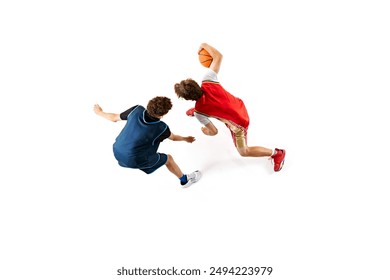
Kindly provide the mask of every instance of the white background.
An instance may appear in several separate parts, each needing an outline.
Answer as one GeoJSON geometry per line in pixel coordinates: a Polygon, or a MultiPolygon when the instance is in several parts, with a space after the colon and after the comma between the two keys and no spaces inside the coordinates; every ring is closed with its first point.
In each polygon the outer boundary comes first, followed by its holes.
{"type": "Polygon", "coordinates": [[[272,266],[274,271],[267,277],[220,276],[176,277],[182,279],[389,279],[389,185],[388,173],[389,113],[388,104],[390,68],[390,11],[383,1],[156,1],[5,1],[0,4],[0,117],[1,124],[0,153],[0,216],[0,279],[153,279],[157,277],[116,276],[116,270],[123,266],[127,268],[198,268],[209,273],[212,266],[272,266]],[[217,122],[220,133],[215,137],[204,137],[196,120],[185,116],[185,112],[194,103],[176,98],[173,84],[190,76],[199,82],[205,69],[197,61],[197,49],[203,41],[217,48],[225,56],[218,79],[226,89],[244,100],[251,118],[248,137],[249,145],[284,148],[287,152],[285,167],[280,173],[273,173],[271,163],[265,158],[241,158],[235,150],[228,130],[217,122]],[[93,105],[98,102],[105,111],[119,113],[136,104],[146,105],[148,100],[158,94],[172,98],[173,108],[164,119],[174,133],[198,138],[194,143],[163,141],[159,151],[171,154],[185,173],[200,169],[203,173],[202,180],[188,189],[180,189],[178,180],[163,167],[151,175],[119,167],[112,154],[112,144],[125,122],[111,123],[93,114],[93,105]]]}

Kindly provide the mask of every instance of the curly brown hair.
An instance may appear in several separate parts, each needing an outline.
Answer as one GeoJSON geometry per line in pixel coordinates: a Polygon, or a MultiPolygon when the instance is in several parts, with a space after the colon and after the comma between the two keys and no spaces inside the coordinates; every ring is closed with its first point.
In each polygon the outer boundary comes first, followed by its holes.
{"type": "Polygon", "coordinates": [[[175,83],[174,88],[175,92],[179,98],[182,98],[186,100],[191,100],[195,101],[201,97],[203,93],[198,83],[192,79],[188,78],[190,79],[183,80],[179,83],[175,83]]]}
{"type": "Polygon", "coordinates": [[[147,109],[148,114],[154,117],[160,118],[168,113],[172,107],[172,103],[170,99],[168,97],[158,96],[152,99],[148,102],[147,109]]]}

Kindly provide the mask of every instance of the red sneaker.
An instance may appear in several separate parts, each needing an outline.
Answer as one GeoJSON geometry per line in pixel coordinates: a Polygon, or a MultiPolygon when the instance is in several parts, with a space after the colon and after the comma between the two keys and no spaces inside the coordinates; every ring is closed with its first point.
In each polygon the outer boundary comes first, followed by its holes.
{"type": "Polygon", "coordinates": [[[188,110],[187,109],[186,113],[188,116],[193,117],[194,116],[195,108],[192,108],[188,110]]]}
{"type": "Polygon", "coordinates": [[[273,159],[274,163],[274,171],[277,172],[281,170],[283,166],[284,162],[285,154],[286,154],[285,150],[276,148],[276,153],[272,156],[270,157],[273,159]]]}

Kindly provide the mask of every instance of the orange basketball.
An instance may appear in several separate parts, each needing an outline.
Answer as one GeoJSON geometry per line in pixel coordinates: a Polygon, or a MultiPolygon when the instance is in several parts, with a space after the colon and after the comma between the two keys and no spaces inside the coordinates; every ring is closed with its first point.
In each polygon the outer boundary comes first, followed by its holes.
{"type": "Polygon", "coordinates": [[[199,60],[202,65],[207,68],[210,67],[211,64],[213,60],[212,56],[203,48],[198,52],[198,54],[199,60]]]}

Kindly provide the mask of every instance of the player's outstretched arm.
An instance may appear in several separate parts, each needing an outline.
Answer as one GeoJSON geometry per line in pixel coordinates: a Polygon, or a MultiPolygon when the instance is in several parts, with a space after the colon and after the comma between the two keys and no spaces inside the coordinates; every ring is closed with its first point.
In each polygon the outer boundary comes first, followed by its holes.
{"type": "Polygon", "coordinates": [[[199,53],[201,49],[204,49],[212,56],[213,60],[209,68],[213,70],[213,71],[217,73],[219,72],[223,56],[218,50],[206,43],[205,43],[200,44],[200,45],[198,53],[199,53]]]}
{"type": "Polygon", "coordinates": [[[119,114],[111,113],[104,112],[102,108],[97,104],[95,104],[94,107],[94,112],[98,115],[108,120],[113,122],[117,122],[117,121],[121,120],[119,114]]]}
{"type": "Polygon", "coordinates": [[[169,138],[170,140],[175,141],[185,141],[189,143],[191,143],[195,141],[196,140],[195,137],[191,136],[184,137],[179,135],[176,135],[172,133],[171,134],[169,138]]]}

